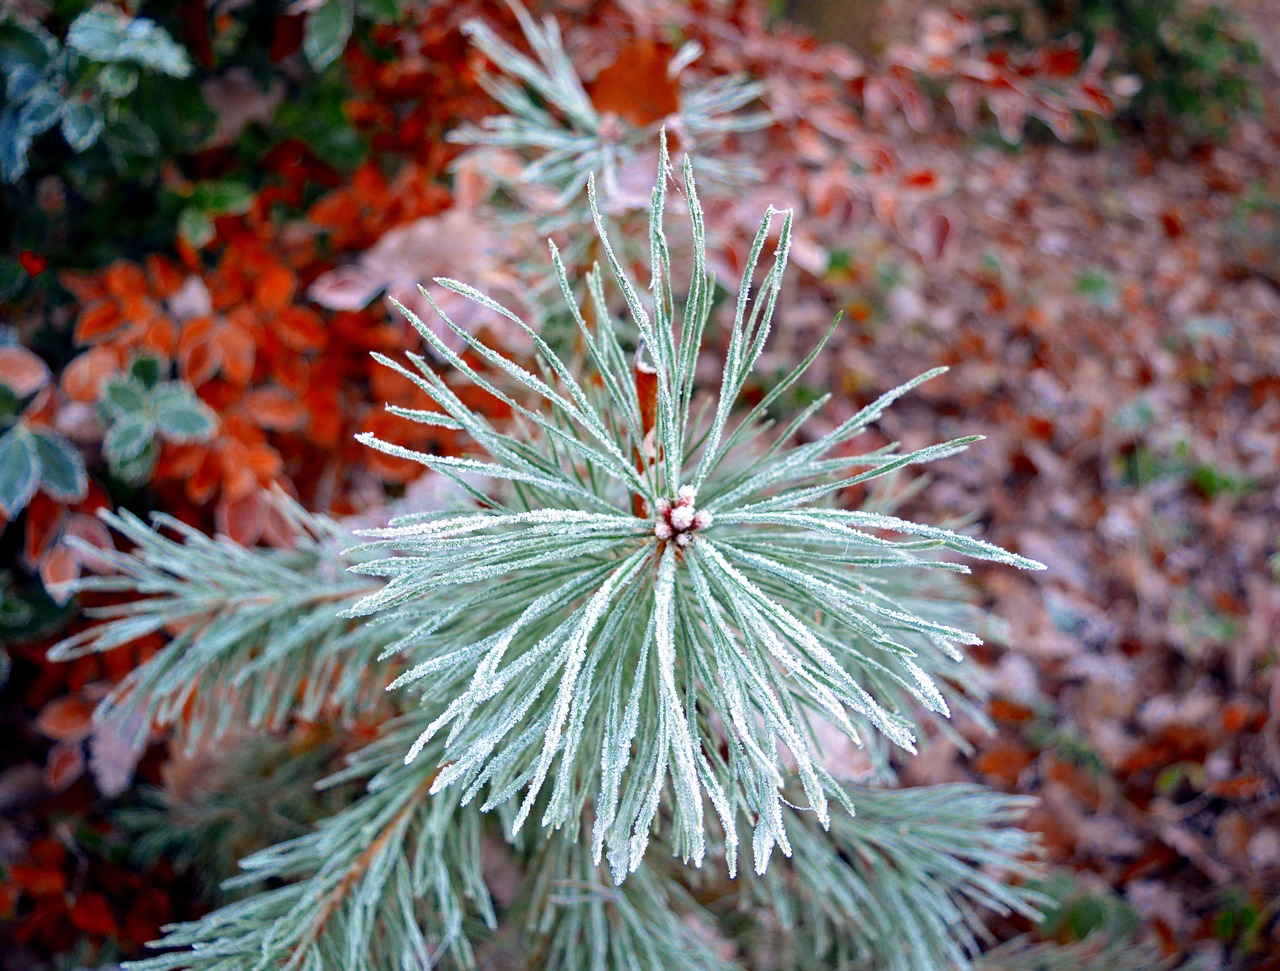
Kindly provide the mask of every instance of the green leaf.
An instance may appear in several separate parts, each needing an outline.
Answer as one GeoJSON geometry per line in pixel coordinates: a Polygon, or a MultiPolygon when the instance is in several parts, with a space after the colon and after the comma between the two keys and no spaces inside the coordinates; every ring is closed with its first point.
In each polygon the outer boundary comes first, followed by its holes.
{"type": "Polygon", "coordinates": [[[150,402],[158,429],[167,439],[178,442],[188,442],[207,439],[212,433],[218,421],[214,412],[196,398],[189,386],[178,382],[169,382],[158,387],[151,397],[150,402]]]}
{"type": "Polygon", "coordinates": [[[233,181],[210,181],[199,184],[191,194],[191,205],[198,207],[204,213],[210,215],[233,215],[242,214],[247,211],[254,199],[254,194],[251,188],[244,183],[233,181]]]}
{"type": "Polygon", "coordinates": [[[328,76],[321,76],[309,85],[303,101],[287,100],[277,110],[275,122],[282,134],[301,140],[325,163],[343,171],[352,171],[367,157],[367,145],[360,133],[353,128],[343,108],[347,98],[346,88],[340,81],[328,76]]]}
{"type": "Polygon", "coordinates": [[[17,66],[29,66],[42,71],[58,53],[59,46],[55,37],[36,22],[19,24],[14,22],[0,23],[0,71],[8,77],[17,66]]]}
{"type": "Polygon", "coordinates": [[[154,471],[159,455],[160,448],[157,440],[152,439],[136,457],[112,465],[112,472],[122,480],[131,484],[138,485],[144,484],[149,481],[154,471]]]}
{"type": "Polygon", "coordinates": [[[136,68],[126,64],[110,64],[104,67],[98,78],[98,87],[102,93],[114,99],[120,99],[126,97],[133,92],[137,85],[139,76],[136,68]]]}
{"type": "Polygon", "coordinates": [[[57,91],[47,85],[41,85],[30,91],[18,111],[18,125],[21,130],[32,138],[41,134],[55,124],[64,110],[65,103],[57,91]]]}
{"type": "Polygon", "coordinates": [[[101,102],[96,99],[89,101],[78,101],[68,104],[61,118],[61,126],[62,134],[73,151],[79,153],[89,148],[97,141],[105,126],[101,102]]]}
{"type": "Polygon", "coordinates": [[[33,431],[33,437],[36,451],[39,459],[41,488],[53,498],[65,502],[77,501],[83,498],[87,489],[87,475],[83,460],[77,449],[63,436],[48,431],[33,431]]]}
{"type": "Polygon", "coordinates": [[[104,448],[109,464],[117,470],[139,459],[154,439],[156,430],[155,422],[150,415],[143,413],[131,413],[124,416],[112,425],[104,438],[104,448]]]}
{"type": "Polygon", "coordinates": [[[24,402],[6,385],[0,382],[0,419],[16,419],[23,409],[24,402]]]}
{"type": "Polygon", "coordinates": [[[22,102],[29,94],[46,81],[46,74],[44,70],[27,64],[18,64],[8,72],[5,84],[5,91],[10,101],[15,104],[22,102]]]}
{"type": "Polygon", "coordinates": [[[20,293],[29,278],[18,262],[8,258],[1,258],[0,263],[0,301],[6,301],[15,297],[20,293]]]}
{"type": "Polygon", "coordinates": [[[27,170],[27,153],[34,138],[20,127],[18,106],[9,106],[0,111],[0,177],[9,182],[16,182],[27,170]]]}
{"type": "Polygon", "coordinates": [[[147,398],[145,386],[133,377],[112,379],[104,388],[101,406],[105,416],[110,420],[116,420],[130,414],[144,414],[147,409],[147,398]]]}
{"type": "MultiPolygon", "coordinates": [[[[7,571],[0,571],[0,629],[11,629],[23,626],[29,622],[34,612],[30,604],[16,596],[12,595],[9,589],[13,576],[7,571]]],[[[6,675],[8,666],[8,656],[0,651],[0,675],[6,675]]],[[[4,684],[4,677],[0,676],[0,689],[4,684]]]]}
{"type": "Polygon", "coordinates": [[[0,510],[10,519],[14,518],[26,505],[35,493],[40,481],[40,461],[33,434],[22,424],[12,427],[0,440],[0,510]]]}
{"type": "Polygon", "coordinates": [[[207,215],[195,205],[185,207],[180,213],[177,222],[178,232],[182,239],[197,249],[204,247],[213,239],[215,231],[213,224],[207,215]]]}
{"type": "Polygon", "coordinates": [[[163,29],[147,18],[130,18],[108,8],[98,7],[79,15],[69,28],[66,40],[67,46],[90,59],[102,63],[129,63],[177,77],[184,77],[192,73],[193,67],[185,48],[179,44],[163,29]]]}
{"type": "Polygon", "coordinates": [[[140,382],[146,389],[154,389],[160,381],[161,373],[161,364],[156,358],[148,357],[142,357],[134,360],[130,367],[130,374],[140,382]]]}
{"type": "Polygon", "coordinates": [[[404,9],[401,0],[356,0],[356,10],[363,17],[376,22],[393,22],[398,21],[404,9]]]}
{"type": "MultiPolygon", "coordinates": [[[[126,113],[114,121],[108,132],[107,140],[114,152],[129,158],[148,159],[158,156],[161,152],[161,143],[159,137],[147,124],[135,117],[126,113]]],[[[132,108],[136,104],[132,98],[129,103],[132,108]]]]}
{"type": "Polygon", "coordinates": [[[335,60],[344,50],[352,29],[353,9],[349,0],[330,0],[312,12],[306,21],[303,46],[308,61],[314,69],[321,70],[335,60]]]}

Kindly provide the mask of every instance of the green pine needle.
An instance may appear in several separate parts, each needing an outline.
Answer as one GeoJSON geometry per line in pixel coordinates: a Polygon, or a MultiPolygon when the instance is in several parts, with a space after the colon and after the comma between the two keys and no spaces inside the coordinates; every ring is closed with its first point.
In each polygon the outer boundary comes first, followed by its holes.
{"type": "Polygon", "coordinates": [[[411,763],[437,735],[445,738],[434,792],[454,785],[488,809],[517,802],[512,835],[530,819],[573,833],[589,814],[596,861],[606,855],[618,883],[639,866],[652,833],[665,827],[678,854],[698,866],[705,856],[708,813],[718,817],[731,871],[735,868],[739,817],[752,820],[754,868],[763,873],[774,846],[789,854],[782,790],[795,773],[807,808],[826,826],[831,798],[844,799],[811,738],[815,719],[829,721],[855,741],[874,730],[905,751],[915,751],[912,706],[948,715],[946,675],[934,677],[981,638],[914,608],[898,575],[903,568],[935,568],[937,548],[1032,570],[1042,565],[963,534],[833,504],[839,490],[954,453],[977,439],[963,438],[903,454],[891,448],[851,457],[843,449],[905,392],[939,370],[893,390],[828,432],[802,444],[771,432],[766,400],[736,422],[737,403],[768,338],[790,246],[791,213],[768,211],[741,281],[718,394],[700,423],[694,370],[717,286],[706,265],[703,220],[690,164],[684,170],[696,246],[692,275],[682,300],[674,287],[664,233],[666,140],[651,212],[651,279],[643,296],[616,258],[590,188],[600,241],[626,308],[627,323],[614,320],[598,271],[590,282],[590,325],[552,248],[552,260],[590,362],[580,369],[565,361],[514,314],[462,283],[441,279],[440,284],[519,324],[534,343],[539,372],[535,374],[438,314],[490,368],[479,372],[408,310],[402,310],[445,365],[509,405],[521,419],[516,430],[499,429],[462,402],[427,359],[412,355],[407,374],[475,444],[468,457],[429,456],[366,435],[367,444],[450,477],[488,480],[469,516],[413,515],[366,533],[360,555],[386,553],[354,568],[385,583],[346,611],[351,618],[428,602],[462,602],[454,618],[406,648],[413,666],[396,685],[419,685],[425,704],[441,709],[405,756],[411,763]],[[770,239],[774,255],[758,287],[752,284],[770,239]],[[465,691],[442,698],[438,685],[466,680],[465,691]],[[669,790],[673,797],[669,815],[658,813],[669,790]]]}
{"type": "Polygon", "coordinates": [[[683,171],[695,253],[687,286],[673,280],[663,226],[668,161],[664,143],[649,225],[651,280],[638,288],[614,254],[590,185],[594,218],[620,299],[611,302],[597,267],[580,304],[553,245],[554,274],[581,339],[581,360],[566,361],[513,313],[461,282],[437,281],[523,327],[534,347],[533,364],[517,362],[445,320],[468,345],[463,358],[406,310],[436,360],[409,353],[410,367],[382,358],[434,400],[437,411],[396,410],[404,418],[466,431],[474,447],[465,456],[428,455],[368,437],[370,446],[417,461],[457,485],[468,506],[407,514],[355,541],[341,527],[282,502],[299,538],[294,550],[246,549],[158,516],[155,530],[129,515],[107,517],[134,552],[96,554],[111,573],[74,582],[70,590],[133,596],[53,652],[64,659],[162,631],[173,639],[114,693],[99,716],[170,726],[195,745],[240,722],[268,732],[296,719],[386,717],[375,701],[387,683],[409,708],[333,782],[367,779],[367,792],[307,834],[246,859],[244,885],[273,885],[188,924],[175,925],[141,969],[375,971],[444,965],[472,968],[507,935],[482,879],[485,811],[493,814],[526,878],[521,897],[529,966],[601,968],[736,967],[965,968],[978,945],[981,908],[1030,914],[1037,897],[1019,886],[1034,840],[1014,825],[1024,801],[967,786],[890,793],[851,786],[821,748],[831,729],[866,747],[881,777],[889,776],[887,748],[914,751],[918,720],[976,711],[963,647],[979,643],[949,553],[1034,570],[1042,565],[962,533],[897,518],[880,498],[855,511],[838,506],[840,490],[961,451],[972,437],[903,453],[895,445],[854,456],[847,447],[895,401],[937,370],[890,391],[826,433],[799,435],[825,399],[777,430],[770,409],[816,357],[819,347],[748,411],[739,404],[769,335],[790,243],[791,213],[768,211],[737,290],[718,391],[698,388],[695,370],[721,292],[707,267],[703,217],[690,164],[683,171]],[[500,427],[464,403],[453,388],[465,380],[510,406],[514,419],[500,427]],[[736,876],[740,826],[751,830],[753,871],[736,876]],[[695,873],[673,860],[726,862],[695,873]],[[768,866],[775,848],[793,859],[768,866]]]}

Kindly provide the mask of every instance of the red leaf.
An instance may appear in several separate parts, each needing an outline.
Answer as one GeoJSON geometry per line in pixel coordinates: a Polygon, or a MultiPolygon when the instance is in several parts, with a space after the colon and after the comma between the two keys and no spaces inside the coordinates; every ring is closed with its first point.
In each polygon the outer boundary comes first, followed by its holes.
{"type": "Polygon", "coordinates": [[[245,546],[256,544],[261,536],[266,523],[266,503],[259,493],[253,493],[240,499],[222,501],[216,509],[215,518],[218,530],[228,536],[234,541],[245,546]]]}
{"type": "Polygon", "coordinates": [[[938,180],[935,172],[930,169],[920,169],[907,174],[904,178],[903,184],[906,188],[917,189],[931,189],[937,186],[938,180]]]}
{"type": "Polygon", "coordinates": [[[117,922],[106,897],[100,893],[86,892],[76,900],[70,911],[70,918],[74,926],[88,934],[105,937],[115,935],[117,931],[117,922]]]}
{"type": "Polygon", "coordinates": [[[1079,70],[1081,63],[1081,54],[1078,47],[1058,47],[1045,52],[1041,59],[1044,72],[1048,77],[1061,80],[1071,77],[1079,70]]]}
{"type": "Polygon", "coordinates": [[[24,555],[28,564],[35,566],[47,550],[60,536],[65,513],[63,506],[43,493],[38,493],[28,506],[25,527],[24,555]]]}
{"type": "Polygon", "coordinates": [[[952,224],[947,216],[937,212],[927,215],[917,230],[917,250],[927,259],[934,261],[940,260],[945,255],[948,243],[952,235],[952,224]]]}
{"type": "Polygon", "coordinates": [[[9,875],[14,884],[33,897],[50,896],[63,893],[67,886],[67,877],[56,864],[34,861],[30,863],[15,864],[9,870],[9,875]]]}
{"type": "Polygon", "coordinates": [[[43,273],[47,268],[48,263],[47,258],[42,255],[37,254],[30,250],[23,250],[20,255],[18,262],[29,277],[33,278],[43,273]]]}

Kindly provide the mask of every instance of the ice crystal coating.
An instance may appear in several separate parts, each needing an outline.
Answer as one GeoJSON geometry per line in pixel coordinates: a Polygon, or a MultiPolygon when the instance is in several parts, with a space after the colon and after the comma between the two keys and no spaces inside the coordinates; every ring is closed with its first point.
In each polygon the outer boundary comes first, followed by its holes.
{"type": "Polygon", "coordinates": [[[735,409],[769,335],[791,239],[791,213],[770,209],[751,247],[737,295],[718,392],[705,401],[695,385],[695,367],[716,295],[692,168],[686,159],[684,182],[694,239],[694,267],[686,288],[676,292],[663,226],[668,159],[664,143],[650,217],[651,279],[644,296],[618,262],[589,185],[600,245],[622,300],[611,302],[598,266],[576,295],[553,244],[550,251],[566,306],[581,335],[582,361],[566,361],[517,315],[469,286],[444,278],[435,282],[524,329],[538,353],[533,371],[490,347],[433,308],[486,369],[473,366],[412,313],[404,312],[455,380],[446,381],[429,359],[411,354],[412,369],[381,359],[424,390],[439,410],[392,412],[469,434],[478,456],[427,455],[364,435],[367,444],[455,479],[475,501],[454,514],[422,513],[368,532],[358,571],[386,581],[347,612],[409,619],[413,629],[394,646],[413,662],[395,686],[416,685],[435,717],[409,749],[407,762],[427,752],[438,765],[431,791],[457,787],[463,801],[503,811],[513,837],[532,816],[575,839],[584,816],[591,819],[591,850],[597,864],[605,857],[618,883],[637,869],[655,832],[680,856],[699,865],[708,851],[706,808],[719,818],[717,845],[735,871],[740,824],[751,826],[754,867],[763,873],[774,847],[789,855],[788,807],[803,806],[825,827],[833,798],[851,811],[848,795],[824,765],[817,728],[832,726],[888,766],[882,741],[913,752],[918,714],[949,715],[948,696],[963,699],[962,648],[981,639],[958,625],[954,590],[937,595],[934,576],[968,569],[934,555],[940,549],[1035,570],[1041,565],[964,534],[899,519],[879,509],[847,510],[833,503],[840,490],[961,450],[976,438],[962,438],[903,454],[893,445],[856,456],[846,446],[900,397],[940,369],[895,388],[824,433],[796,442],[794,433],[828,401],[825,395],[776,432],[772,411],[823,345],[743,414],[735,409]],[[508,433],[471,409],[454,390],[463,380],[510,406],[518,427],[508,433]],[[775,258],[756,285],[757,267],[770,240],[775,258]],[[638,346],[652,367],[636,367],[638,346]]]}

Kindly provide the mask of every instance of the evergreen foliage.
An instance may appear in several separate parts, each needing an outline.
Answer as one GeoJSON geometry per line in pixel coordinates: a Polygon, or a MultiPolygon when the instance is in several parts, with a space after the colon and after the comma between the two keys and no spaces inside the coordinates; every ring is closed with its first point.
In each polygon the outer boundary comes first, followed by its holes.
{"type": "MultiPolygon", "coordinates": [[[[450,140],[473,146],[481,156],[495,150],[511,154],[520,164],[517,174],[504,173],[504,166],[491,166],[491,172],[518,201],[517,216],[526,216],[530,187],[540,187],[553,195],[537,225],[544,231],[578,227],[590,216],[582,197],[589,175],[598,174],[603,209],[614,213],[629,210],[637,193],[627,184],[627,172],[650,157],[661,126],[671,126],[686,149],[699,151],[701,172],[720,183],[738,183],[753,170],[748,160],[725,153],[721,143],[728,134],[761,128],[770,119],[765,111],[743,111],[760,97],[764,86],[740,74],[680,87],[675,76],[702,52],[692,40],[673,55],[664,76],[652,79],[659,87],[670,86],[674,112],[654,119],[626,118],[597,108],[564,45],[555,19],[547,16],[540,24],[519,3],[509,3],[533,56],[527,56],[506,42],[481,20],[469,21],[464,28],[473,46],[490,60],[498,72],[481,76],[481,84],[506,112],[486,118],[478,125],[463,125],[450,133],[450,140]]],[[[644,213],[643,191],[637,208],[644,213]]],[[[661,101],[661,93],[648,95],[661,101]]]]}
{"type": "Polygon", "coordinates": [[[703,217],[690,162],[682,173],[695,244],[689,280],[674,277],[663,228],[668,162],[664,141],[650,224],[651,276],[643,292],[615,256],[591,184],[591,206],[617,299],[597,266],[577,295],[553,244],[552,266],[581,341],[581,359],[562,357],[515,314],[459,281],[435,281],[522,328],[536,353],[532,370],[440,316],[468,346],[464,358],[406,309],[431,354],[383,361],[425,391],[437,410],[391,409],[404,418],[466,432],[474,449],[460,458],[421,453],[368,436],[367,444],[452,480],[468,501],[458,509],[409,512],[351,542],[336,524],[291,509],[299,541],[292,551],[247,550],[160,519],[179,542],[126,515],[111,519],[135,551],[104,557],[113,573],[79,582],[77,590],[144,596],[100,609],[106,622],[62,644],[58,656],[109,648],[162,629],[174,640],[109,699],[101,718],[128,712],[205,740],[237,721],[269,730],[294,718],[339,718],[370,709],[387,680],[407,710],[333,782],[367,779],[365,794],[308,834],[249,857],[244,880],[273,886],[172,931],[143,969],[386,969],[476,965],[504,922],[484,887],[485,833],[493,829],[526,876],[517,915],[532,966],[587,968],[751,967],[932,969],[967,966],[981,936],[983,909],[1033,915],[1038,896],[1021,886],[1033,841],[1013,824],[1025,802],[971,786],[895,792],[852,785],[819,741],[833,730],[868,748],[885,777],[895,752],[914,752],[919,723],[965,703],[964,648],[981,640],[956,620],[969,612],[946,581],[968,569],[945,554],[1040,570],[1041,565],[966,534],[836,503],[841,490],[965,449],[971,437],[904,452],[895,445],[856,455],[848,446],[896,400],[937,371],[895,388],[825,432],[804,433],[826,396],[780,427],[772,409],[816,357],[821,345],[750,409],[739,400],[769,337],[790,243],[791,214],[769,210],[736,291],[718,393],[702,395],[695,369],[722,293],[707,266],[703,217]],[[501,428],[468,406],[457,388],[466,382],[510,405],[514,419],[501,428]],[[746,832],[751,866],[736,866],[746,832]]]}

